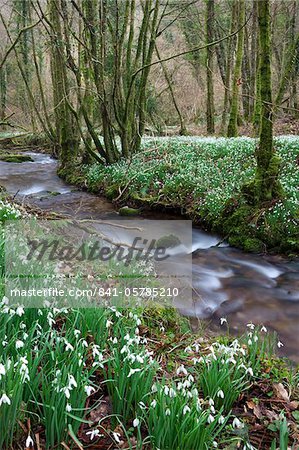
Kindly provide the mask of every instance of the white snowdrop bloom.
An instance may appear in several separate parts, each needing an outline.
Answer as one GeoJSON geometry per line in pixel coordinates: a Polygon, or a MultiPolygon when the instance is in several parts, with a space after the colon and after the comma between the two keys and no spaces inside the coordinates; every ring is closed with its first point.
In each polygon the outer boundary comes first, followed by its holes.
{"type": "Polygon", "coordinates": [[[207,422],[210,423],[214,422],[215,418],[211,413],[208,417],[207,422]]]}
{"type": "Polygon", "coordinates": [[[254,342],[257,342],[259,338],[258,337],[256,334],[253,338],[254,342]]]}
{"type": "Polygon", "coordinates": [[[155,383],[153,384],[151,389],[152,393],[156,393],[158,389],[157,388],[156,384],[155,383]]]}
{"type": "Polygon", "coordinates": [[[136,327],[135,332],[136,335],[139,335],[139,329],[140,328],[136,327]]]}
{"type": "Polygon", "coordinates": [[[3,393],[0,399],[0,407],[2,404],[6,404],[10,405],[11,403],[11,401],[8,396],[4,393],[3,393]]]}
{"type": "Polygon", "coordinates": [[[267,333],[268,330],[267,329],[265,326],[262,326],[261,331],[267,333]]]}
{"type": "Polygon", "coordinates": [[[277,347],[280,348],[284,346],[284,345],[280,340],[277,344],[277,347]]]}
{"type": "Polygon", "coordinates": [[[158,402],[154,399],[151,403],[150,405],[154,408],[156,407],[157,403],[158,402]]]}
{"type": "Polygon", "coordinates": [[[72,407],[68,402],[66,406],[66,411],[69,412],[73,411],[72,410],[72,407]]]}
{"type": "Polygon", "coordinates": [[[87,395],[88,396],[90,396],[94,391],[95,393],[95,388],[91,386],[85,386],[84,389],[87,395]]]}
{"type": "Polygon", "coordinates": [[[16,310],[16,314],[20,317],[25,313],[23,306],[18,306],[16,310]]]}
{"type": "Polygon", "coordinates": [[[210,406],[210,412],[211,410],[212,414],[215,414],[216,413],[215,408],[214,406],[210,406]]]}
{"type": "Polygon", "coordinates": [[[77,388],[77,383],[73,375],[69,375],[68,377],[69,381],[69,389],[71,389],[73,387],[77,388]]]}
{"type": "Polygon", "coordinates": [[[29,434],[26,440],[25,447],[27,448],[34,447],[34,443],[30,435],[31,434],[29,434]]]}
{"type": "Polygon", "coordinates": [[[247,367],[246,373],[250,374],[251,376],[255,375],[253,374],[253,370],[250,366],[248,369],[247,367]]]}
{"type": "Polygon", "coordinates": [[[218,443],[215,441],[213,441],[213,446],[214,448],[218,448],[218,443]]]}
{"type": "Polygon", "coordinates": [[[225,323],[227,323],[227,319],[223,317],[221,319],[220,317],[220,322],[221,326],[225,323]]]}
{"type": "Polygon", "coordinates": [[[176,372],[177,374],[178,375],[182,373],[186,376],[188,373],[185,367],[183,366],[185,365],[180,365],[176,372]]]}
{"type": "Polygon", "coordinates": [[[129,351],[129,349],[127,345],[124,345],[121,350],[120,353],[122,354],[129,351]]]}
{"type": "Polygon", "coordinates": [[[209,404],[210,406],[214,406],[214,401],[211,397],[209,400],[209,404]]]}
{"type": "Polygon", "coordinates": [[[81,342],[83,347],[88,348],[88,344],[86,340],[82,340],[82,342],[81,342]]]}
{"type": "Polygon", "coordinates": [[[0,381],[2,377],[2,376],[6,374],[6,370],[4,365],[0,363],[0,381]]]}
{"type": "Polygon", "coordinates": [[[113,437],[116,442],[116,443],[120,443],[121,442],[120,439],[120,435],[121,437],[120,433],[114,432],[112,432],[113,437]]]}
{"type": "Polygon", "coordinates": [[[113,326],[113,321],[112,321],[108,319],[106,322],[106,326],[107,330],[112,324],[113,326]]]}
{"type": "Polygon", "coordinates": [[[9,304],[9,300],[5,295],[2,299],[2,304],[7,305],[9,304]]]}
{"type": "Polygon", "coordinates": [[[130,339],[130,335],[128,333],[124,336],[124,340],[129,341],[130,339]]]}
{"type": "Polygon", "coordinates": [[[190,374],[188,377],[188,381],[193,382],[194,382],[194,377],[190,374]]]}
{"type": "Polygon", "coordinates": [[[87,432],[85,432],[87,433],[85,434],[90,436],[90,440],[92,440],[97,436],[99,436],[100,432],[98,429],[95,429],[87,432]]]}
{"type": "Polygon", "coordinates": [[[168,407],[165,411],[165,415],[168,416],[170,416],[171,412],[169,408],[168,407]]]}
{"type": "Polygon", "coordinates": [[[189,346],[185,348],[184,351],[184,352],[189,353],[193,352],[192,351],[191,347],[189,346]]]}
{"type": "Polygon", "coordinates": [[[165,395],[169,395],[169,388],[166,384],[164,387],[164,391],[165,395]]]}
{"type": "Polygon", "coordinates": [[[144,362],[144,358],[139,355],[136,355],[136,359],[139,363],[143,364],[144,362]]]}
{"type": "Polygon", "coordinates": [[[71,398],[70,397],[70,389],[68,387],[64,387],[63,389],[62,387],[62,390],[64,393],[67,399],[71,398]]]}
{"type": "Polygon", "coordinates": [[[185,405],[183,409],[183,415],[187,414],[186,413],[191,411],[189,406],[187,405],[185,405]]]}
{"type": "Polygon", "coordinates": [[[140,401],[138,404],[141,409],[146,409],[146,404],[145,406],[144,402],[140,401]]]}
{"type": "Polygon", "coordinates": [[[219,425],[220,424],[223,424],[225,421],[225,419],[223,415],[221,415],[218,420],[219,425]]]}
{"type": "Polygon", "coordinates": [[[172,388],[170,388],[169,391],[169,396],[170,398],[174,398],[176,395],[176,393],[174,389],[172,388]]]}
{"type": "Polygon", "coordinates": [[[114,339],[112,341],[113,344],[117,344],[118,342],[118,341],[117,337],[114,337],[114,339]]]}
{"type": "Polygon", "coordinates": [[[222,398],[224,398],[224,394],[223,390],[220,389],[217,393],[217,397],[220,398],[224,399],[222,398]]]}
{"type": "Polygon", "coordinates": [[[133,421],[133,427],[135,427],[135,428],[139,426],[140,422],[141,421],[137,418],[136,417],[133,421]]]}
{"type": "Polygon", "coordinates": [[[160,330],[163,334],[165,331],[165,327],[161,325],[160,328],[160,330]]]}
{"type": "Polygon", "coordinates": [[[65,350],[66,351],[73,351],[74,349],[74,348],[70,343],[66,341],[65,350]]]}
{"type": "Polygon", "coordinates": [[[128,378],[129,378],[136,373],[141,371],[143,369],[137,368],[135,369],[131,368],[127,377],[128,378]]]}
{"type": "Polygon", "coordinates": [[[194,357],[193,359],[192,357],[192,360],[195,366],[199,361],[199,359],[194,357]]]}
{"type": "Polygon", "coordinates": [[[20,348],[24,347],[24,342],[20,340],[17,340],[15,344],[16,349],[20,349],[20,348]]]}
{"type": "Polygon", "coordinates": [[[248,341],[248,345],[251,346],[252,344],[252,340],[250,338],[248,341]]]}
{"type": "Polygon", "coordinates": [[[255,329],[255,325],[252,323],[248,323],[247,326],[250,330],[254,330],[255,329]]]}
{"type": "Polygon", "coordinates": [[[75,337],[78,338],[80,336],[81,332],[80,330],[75,329],[74,332],[75,337]]]}
{"type": "Polygon", "coordinates": [[[239,429],[244,427],[244,425],[239,419],[235,417],[232,424],[233,428],[239,428],[239,429]]]}

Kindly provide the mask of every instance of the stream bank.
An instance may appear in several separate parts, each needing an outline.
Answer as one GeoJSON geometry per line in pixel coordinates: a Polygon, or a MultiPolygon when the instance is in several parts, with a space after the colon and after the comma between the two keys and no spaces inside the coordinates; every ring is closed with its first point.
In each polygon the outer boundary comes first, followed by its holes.
{"type": "MultiPolygon", "coordinates": [[[[286,355],[299,362],[298,348],[299,344],[299,263],[298,259],[290,260],[278,255],[257,255],[243,252],[224,243],[219,245],[221,237],[193,227],[193,271],[194,307],[191,311],[182,309],[183,314],[193,317],[192,321],[196,327],[198,319],[203,326],[218,333],[227,333],[226,325],[220,326],[220,317],[227,317],[229,325],[229,330],[234,333],[242,332],[248,322],[263,323],[270,329],[276,330],[285,346],[280,349],[281,355],[286,355]]],[[[0,162],[0,184],[5,186],[8,192],[20,202],[38,207],[42,210],[79,218],[118,218],[118,213],[114,205],[105,198],[80,190],[75,186],[69,185],[57,176],[57,161],[48,155],[30,152],[33,162],[15,163],[0,162]]],[[[178,216],[147,211],[143,217],[157,219],[167,218],[175,220],[178,216]]]]}

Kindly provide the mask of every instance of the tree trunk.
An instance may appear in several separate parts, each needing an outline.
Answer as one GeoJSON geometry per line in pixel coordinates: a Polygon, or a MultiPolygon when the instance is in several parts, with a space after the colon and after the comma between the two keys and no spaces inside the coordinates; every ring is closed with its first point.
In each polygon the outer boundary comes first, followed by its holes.
{"type": "MultiPolygon", "coordinates": [[[[7,91],[7,67],[5,64],[0,70],[0,122],[4,122],[4,120],[6,116],[6,111],[7,91]]],[[[0,126],[2,130],[5,130],[6,128],[5,124],[4,124],[0,126]]]]}
{"type": "MultiPolygon", "coordinates": [[[[242,62],[243,58],[244,40],[244,27],[238,32],[237,51],[234,72],[232,92],[231,106],[229,124],[227,133],[228,137],[236,137],[238,134],[238,122],[239,106],[240,86],[242,83],[241,78],[242,62]]],[[[238,18],[238,22],[240,26],[244,24],[245,18],[245,0],[239,0],[238,3],[239,9],[238,18]]]]}
{"type": "MultiPolygon", "coordinates": [[[[231,84],[231,77],[233,62],[235,46],[236,41],[235,36],[229,38],[228,44],[227,59],[226,63],[225,86],[224,102],[223,109],[221,125],[221,134],[225,134],[227,123],[227,118],[230,100],[231,94],[230,90],[231,84]]],[[[236,29],[237,24],[237,20],[238,4],[234,1],[232,6],[232,10],[230,30],[231,35],[236,29]]]]}
{"type": "Polygon", "coordinates": [[[282,190],[278,181],[278,176],[280,165],[280,159],[275,153],[273,145],[273,117],[271,71],[271,36],[270,13],[270,0],[258,1],[259,44],[260,48],[259,75],[260,77],[260,92],[262,105],[261,110],[261,121],[259,137],[259,144],[256,150],[256,155],[257,165],[254,183],[254,203],[260,204],[282,195],[282,190]]]}
{"type": "Polygon", "coordinates": [[[51,24],[51,69],[53,92],[53,98],[55,117],[55,124],[57,137],[58,153],[62,168],[71,167],[78,153],[79,142],[77,132],[73,115],[69,106],[70,97],[69,86],[69,81],[68,81],[62,30],[61,25],[60,13],[58,9],[58,4],[56,0],[48,0],[49,13],[49,17],[51,24]]]}
{"type": "MultiPolygon", "coordinates": [[[[215,113],[214,104],[214,88],[213,84],[214,56],[214,49],[211,47],[207,47],[206,56],[206,65],[207,87],[207,108],[206,113],[207,127],[207,131],[210,135],[215,133],[215,121],[214,117],[215,113]]],[[[215,5],[214,0],[207,0],[206,21],[206,40],[207,44],[213,41],[214,35],[214,25],[215,5]]]]}

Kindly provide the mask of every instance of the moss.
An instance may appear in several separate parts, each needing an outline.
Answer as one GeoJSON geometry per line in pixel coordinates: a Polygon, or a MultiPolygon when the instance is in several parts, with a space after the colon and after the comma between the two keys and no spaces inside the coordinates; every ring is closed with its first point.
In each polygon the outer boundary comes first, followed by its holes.
{"type": "Polygon", "coordinates": [[[31,156],[24,154],[2,154],[4,155],[0,155],[0,161],[6,162],[17,163],[28,162],[32,162],[34,161],[31,156]]]}
{"type": "Polygon", "coordinates": [[[127,206],[125,206],[119,209],[119,214],[122,216],[134,216],[139,215],[140,212],[139,209],[131,208],[127,206]]]}
{"type": "Polygon", "coordinates": [[[105,194],[109,200],[113,200],[115,198],[119,195],[118,185],[117,184],[113,184],[109,186],[105,189],[105,194]]]}
{"type": "Polygon", "coordinates": [[[176,236],[172,234],[168,235],[166,235],[160,238],[156,243],[156,247],[159,248],[172,248],[180,245],[181,243],[180,239],[176,236]]]}

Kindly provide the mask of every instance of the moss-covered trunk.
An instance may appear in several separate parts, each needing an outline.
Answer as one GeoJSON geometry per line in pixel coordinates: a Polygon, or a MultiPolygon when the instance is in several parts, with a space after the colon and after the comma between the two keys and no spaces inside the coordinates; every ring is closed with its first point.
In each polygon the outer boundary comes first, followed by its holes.
{"type": "Polygon", "coordinates": [[[274,150],[273,141],[273,116],[271,70],[271,35],[270,12],[270,0],[263,0],[258,3],[259,44],[260,51],[259,58],[259,74],[261,105],[261,119],[259,137],[259,144],[256,150],[256,155],[257,165],[255,178],[253,184],[253,195],[254,203],[259,204],[266,201],[269,201],[281,195],[281,189],[278,180],[280,161],[274,150]]]}

